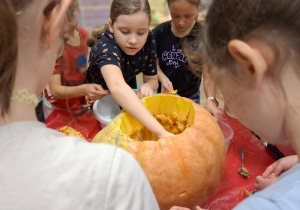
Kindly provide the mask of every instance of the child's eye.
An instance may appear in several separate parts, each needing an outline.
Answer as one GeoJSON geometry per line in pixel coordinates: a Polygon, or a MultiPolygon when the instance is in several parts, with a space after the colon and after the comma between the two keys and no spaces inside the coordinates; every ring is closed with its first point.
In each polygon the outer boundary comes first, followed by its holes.
{"type": "Polygon", "coordinates": [[[121,33],[125,35],[130,33],[127,31],[121,31],[121,33]]]}
{"type": "Polygon", "coordinates": [[[188,19],[194,16],[192,15],[188,15],[184,17],[188,19]]]}
{"type": "Polygon", "coordinates": [[[141,36],[145,34],[145,32],[141,33],[138,33],[139,36],[141,36]]]}

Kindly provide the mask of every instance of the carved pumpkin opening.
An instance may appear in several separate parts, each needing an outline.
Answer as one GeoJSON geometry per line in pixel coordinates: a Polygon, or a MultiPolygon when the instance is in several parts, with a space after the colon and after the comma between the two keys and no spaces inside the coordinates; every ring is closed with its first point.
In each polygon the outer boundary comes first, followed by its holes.
{"type": "MultiPolygon", "coordinates": [[[[195,110],[191,102],[186,102],[183,98],[179,98],[171,96],[160,97],[159,95],[150,97],[143,99],[143,102],[148,109],[152,114],[163,126],[166,130],[174,134],[179,134],[183,132],[187,128],[193,125],[195,116],[195,110]]],[[[149,140],[155,141],[158,140],[153,133],[143,126],[137,120],[127,113],[122,117],[122,122],[120,128],[123,134],[128,136],[132,139],[140,141],[149,140]]]]}

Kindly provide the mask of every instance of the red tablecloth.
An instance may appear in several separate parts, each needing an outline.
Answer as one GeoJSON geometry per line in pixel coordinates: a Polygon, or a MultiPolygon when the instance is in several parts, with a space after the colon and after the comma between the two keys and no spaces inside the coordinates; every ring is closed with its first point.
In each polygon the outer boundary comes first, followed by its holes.
{"type": "MultiPolygon", "coordinates": [[[[275,161],[267,151],[265,145],[258,139],[245,127],[237,120],[232,118],[225,114],[223,116],[223,121],[230,125],[234,131],[234,135],[231,141],[227,152],[225,172],[217,190],[209,202],[202,206],[204,208],[216,210],[224,210],[231,209],[244,199],[247,197],[244,190],[252,191],[254,190],[255,178],[263,173],[268,166],[275,161]],[[242,167],[239,149],[243,147],[244,153],[244,160],[245,166],[251,174],[249,179],[242,178],[238,173],[238,169],[242,167]]],[[[289,144],[285,143],[286,144],[276,145],[285,155],[290,155],[294,153],[289,144]]]]}
{"type": "Polygon", "coordinates": [[[53,110],[46,120],[45,123],[47,127],[57,130],[65,126],[68,126],[73,128],[82,133],[82,134],[86,139],[86,140],[90,142],[94,137],[101,129],[100,123],[95,117],[93,112],[89,111],[79,115],[72,115],[72,114],[65,111],[57,110],[53,110]]]}
{"type": "MultiPolygon", "coordinates": [[[[223,116],[223,121],[230,125],[234,131],[234,135],[231,141],[227,152],[225,173],[214,196],[204,205],[201,207],[215,210],[220,209],[222,210],[231,209],[248,196],[243,192],[246,190],[250,191],[254,190],[255,177],[262,174],[266,167],[275,161],[268,153],[264,145],[245,127],[237,120],[230,117],[225,114],[223,116]],[[239,151],[240,147],[244,149],[245,166],[250,172],[252,176],[248,179],[244,179],[239,175],[238,170],[241,166],[241,159],[239,151]]],[[[45,123],[49,127],[58,130],[64,126],[67,125],[81,132],[89,142],[91,141],[96,134],[101,130],[100,124],[94,116],[92,112],[88,112],[75,117],[63,111],[59,111],[55,110],[50,114],[45,123]]],[[[283,145],[277,145],[286,156],[294,153],[289,146],[283,145]]]]}

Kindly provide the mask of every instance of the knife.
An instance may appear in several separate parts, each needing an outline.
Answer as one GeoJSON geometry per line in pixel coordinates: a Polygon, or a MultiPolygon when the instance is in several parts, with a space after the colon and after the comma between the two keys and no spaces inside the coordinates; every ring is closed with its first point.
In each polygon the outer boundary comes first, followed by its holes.
{"type": "Polygon", "coordinates": [[[263,140],[256,134],[252,131],[250,132],[255,136],[267,147],[267,151],[271,156],[273,158],[276,160],[277,160],[284,157],[286,156],[275,146],[274,145],[267,142],[263,140]]]}

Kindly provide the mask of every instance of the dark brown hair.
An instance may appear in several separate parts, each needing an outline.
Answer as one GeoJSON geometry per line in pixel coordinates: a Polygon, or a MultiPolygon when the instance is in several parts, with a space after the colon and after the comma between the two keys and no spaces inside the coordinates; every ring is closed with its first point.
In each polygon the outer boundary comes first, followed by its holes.
{"type": "Polygon", "coordinates": [[[33,0],[2,0],[0,6],[0,68],[0,102],[1,116],[4,116],[9,110],[10,104],[10,100],[12,92],[14,85],[16,73],[16,65],[18,52],[17,43],[17,28],[16,15],[28,6],[33,0]]]}
{"type": "Polygon", "coordinates": [[[278,63],[273,65],[281,65],[285,61],[287,57],[292,55],[298,59],[300,54],[300,21],[299,17],[300,5],[300,0],[284,0],[280,1],[274,0],[214,0],[209,9],[206,19],[206,24],[204,32],[199,34],[202,41],[198,46],[198,50],[193,52],[193,58],[205,56],[207,62],[224,69],[230,69],[232,74],[238,74],[237,68],[233,68],[234,64],[233,59],[229,52],[227,47],[229,42],[234,39],[242,40],[246,41],[252,39],[256,39],[269,45],[274,50],[277,62],[278,63]]]}
{"type": "MultiPolygon", "coordinates": [[[[148,15],[149,19],[149,24],[151,20],[151,11],[150,6],[148,0],[113,0],[111,6],[110,15],[110,19],[113,25],[119,15],[131,15],[140,12],[144,12],[148,15]]],[[[91,34],[87,39],[87,42],[86,40],[88,46],[91,47],[100,39],[102,33],[107,29],[108,29],[108,24],[98,26],[91,34]]]]}

